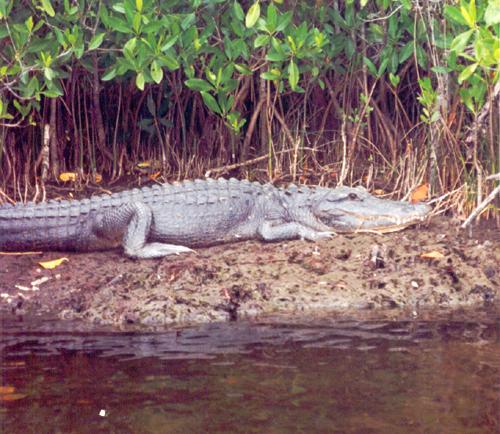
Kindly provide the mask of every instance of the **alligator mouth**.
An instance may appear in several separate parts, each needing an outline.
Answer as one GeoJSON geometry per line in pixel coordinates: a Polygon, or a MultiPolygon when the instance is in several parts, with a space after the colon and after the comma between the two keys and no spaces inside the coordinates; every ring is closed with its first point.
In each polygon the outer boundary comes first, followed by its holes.
{"type": "Polygon", "coordinates": [[[404,224],[397,224],[385,226],[376,227],[372,228],[356,228],[351,232],[358,233],[377,233],[382,234],[400,231],[408,227],[416,224],[422,221],[423,219],[418,221],[414,221],[404,224]]]}
{"type": "Polygon", "coordinates": [[[358,233],[376,233],[381,234],[395,232],[402,230],[408,227],[425,221],[429,213],[430,210],[421,215],[414,215],[407,217],[396,217],[392,215],[386,215],[370,216],[362,215],[352,212],[344,211],[346,215],[352,216],[355,223],[351,224],[347,223],[344,227],[335,227],[335,232],[358,233]]]}

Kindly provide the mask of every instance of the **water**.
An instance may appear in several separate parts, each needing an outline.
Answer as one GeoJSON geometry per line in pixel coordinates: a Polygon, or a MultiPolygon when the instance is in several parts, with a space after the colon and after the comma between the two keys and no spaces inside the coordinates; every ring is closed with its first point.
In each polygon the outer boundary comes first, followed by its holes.
{"type": "Polygon", "coordinates": [[[2,379],[0,418],[3,433],[110,433],[202,433],[206,432],[307,433],[495,433],[499,431],[500,361],[499,333],[497,318],[483,320],[406,321],[402,322],[378,321],[315,320],[305,324],[239,322],[207,325],[163,332],[112,333],[107,331],[92,332],[63,323],[47,321],[16,322],[13,318],[4,318],[0,340],[2,379]]]}

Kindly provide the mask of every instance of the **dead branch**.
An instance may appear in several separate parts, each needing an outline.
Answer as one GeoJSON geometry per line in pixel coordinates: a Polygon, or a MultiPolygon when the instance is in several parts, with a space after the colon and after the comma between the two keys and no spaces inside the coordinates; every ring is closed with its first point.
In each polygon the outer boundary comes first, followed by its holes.
{"type": "MultiPolygon", "coordinates": [[[[488,197],[483,200],[474,210],[471,214],[464,222],[461,226],[462,229],[464,229],[483,211],[495,198],[500,192],[500,186],[499,184],[488,196],[488,197]]],[[[495,175],[498,176],[499,174],[495,175]]]]}

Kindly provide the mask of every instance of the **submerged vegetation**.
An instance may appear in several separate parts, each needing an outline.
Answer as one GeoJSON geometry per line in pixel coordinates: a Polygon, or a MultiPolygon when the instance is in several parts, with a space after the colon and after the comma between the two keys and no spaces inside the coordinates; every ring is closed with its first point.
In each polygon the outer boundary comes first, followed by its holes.
{"type": "Polygon", "coordinates": [[[389,186],[402,194],[427,183],[433,196],[440,196],[443,207],[451,207],[459,214],[466,214],[496,186],[488,176],[499,172],[500,0],[448,0],[441,2],[422,0],[338,0],[309,2],[288,0],[171,0],[77,1],[63,0],[0,0],[0,199],[29,199],[50,180],[61,182],[68,178],[77,185],[105,181],[111,182],[130,174],[148,173],[165,179],[227,174],[274,180],[313,181],[325,184],[360,183],[374,189],[389,186]]]}

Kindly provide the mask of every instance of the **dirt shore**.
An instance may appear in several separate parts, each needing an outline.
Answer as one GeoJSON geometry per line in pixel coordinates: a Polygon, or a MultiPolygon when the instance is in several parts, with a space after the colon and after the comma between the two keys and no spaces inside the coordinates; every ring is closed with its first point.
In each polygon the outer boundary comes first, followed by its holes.
{"type": "Polygon", "coordinates": [[[500,237],[498,229],[487,223],[475,229],[470,237],[445,218],[433,220],[430,224],[387,235],[367,234],[339,235],[332,239],[315,243],[300,241],[272,243],[245,242],[200,249],[195,253],[153,260],[134,261],[123,256],[120,251],[79,254],[55,252],[24,255],[0,255],[0,308],[22,315],[48,313],[66,319],[80,319],[94,323],[115,325],[128,324],[160,325],[232,320],[271,314],[309,315],[329,311],[365,312],[369,310],[390,309],[402,315],[418,315],[419,310],[431,308],[452,309],[485,305],[498,306],[500,281],[500,237]],[[63,257],[69,259],[54,269],[44,270],[38,263],[63,257]]]}

